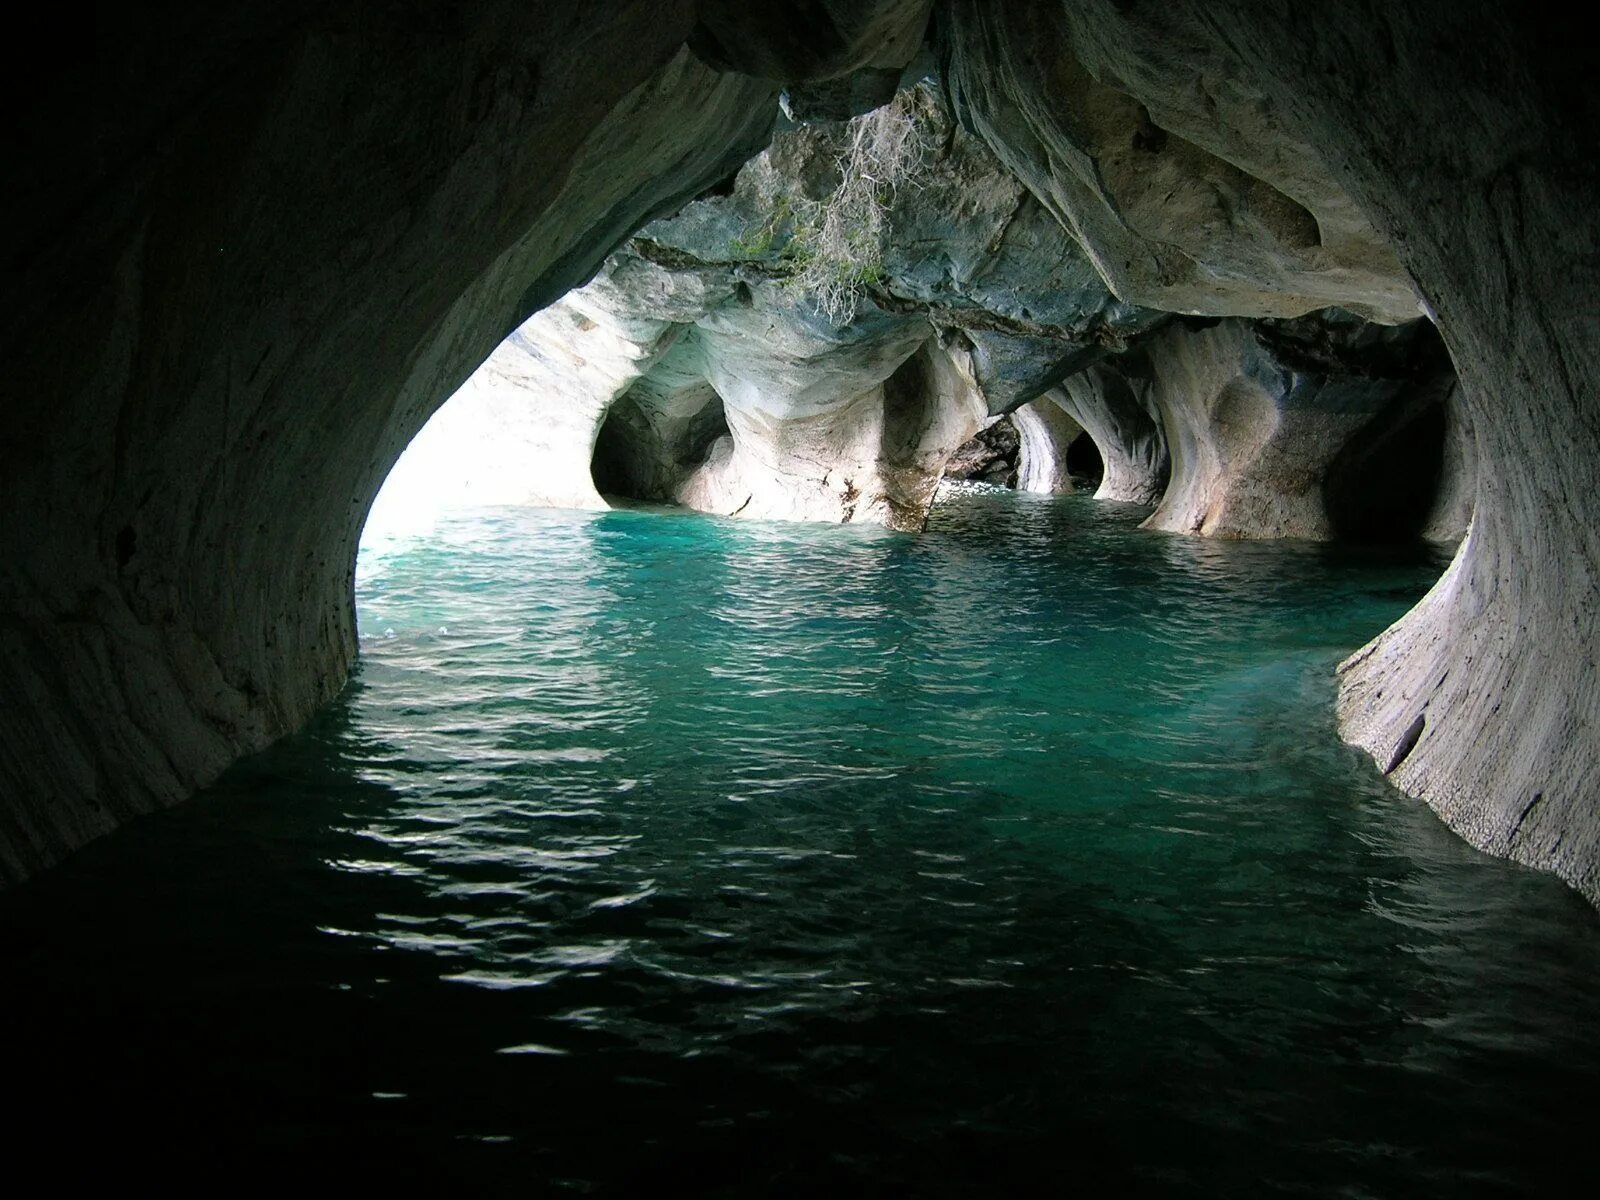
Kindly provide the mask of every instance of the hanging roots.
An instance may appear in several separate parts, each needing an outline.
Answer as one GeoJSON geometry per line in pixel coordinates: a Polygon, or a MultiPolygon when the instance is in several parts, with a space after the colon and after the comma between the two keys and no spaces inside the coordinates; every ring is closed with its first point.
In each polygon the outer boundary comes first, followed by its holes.
{"type": "Polygon", "coordinates": [[[833,193],[823,201],[801,201],[797,206],[794,245],[795,272],[790,285],[810,297],[818,313],[838,327],[853,320],[868,290],[883,279],[883,242],[889,227],[889,211],[901,187],[914,182],[914,176],[927,151],[926,137],[913,114],[914,95],[903,92],[887,105],[851,123],[851,143],[837,161],[841,179],[833,193]]]}

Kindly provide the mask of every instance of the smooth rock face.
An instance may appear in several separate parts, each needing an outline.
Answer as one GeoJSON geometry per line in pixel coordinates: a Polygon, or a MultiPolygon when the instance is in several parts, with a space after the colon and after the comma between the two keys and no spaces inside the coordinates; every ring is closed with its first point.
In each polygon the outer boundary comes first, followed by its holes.
{"type": "MultiPolygon", "coordinates": [[[[16,116],[19,169],[3,200],[8,323],[1,334],[12,387],[0,457],[11,514],[0,535],[0,879],[14,881],[129,817],[186,795],[240,755],[296,727],[336,691],[355,652],[350,600],[356,534],[383,475],[432,411],[505,335],[582,279],[631,230],[724,179],[765,142],[780,84],[839,77],[908,61],[929,7],[914,0],[881,3],[484,3],[445,13],[232,2],[190,12],[98,11],[101,32],[81,55],[57,61],[16,116]]],[[[1557,15],[1474,0],[1403,5],[1262,5],[1241,0],[942,0],[935,7],[946,81],[966,122],[1026,186],[1013,206],[996,182],[976,207],[999,218],[996,249],[890,274],[879,310],[940,330],[943,360],[924,340],[882,332],[882,415],[834,419],[854,446],[888,420],[890,386],[913,356],[953,363],[944,333],[960,333],[968,381],[987,413],[1030,400],[1101,353],[1126,347],[1115,305],[1220,317],[1294,317],[1330,305],[1401,323],[1416,313],[1416,296],[1448,346],[1460,379],[1444,417],[1450,527],[1474,495],[1470,532],[1428,599],[1341,669],[1340,728],[1475,845],[1555,872],[1600,900],[1600,165],[1586,144],[1600,113],[1582,40],[1557,15]],[[1062,245],[1062,270],[1086,257],[1112,287],[1087,320],[1038,313],[1009,272],[978,300],[973,289],[1015,249],[1030,272],[1045,266],[1030,247],[1062,222],[1084,254],[1062,245]],[[1049,340],[1066,332],[1059,362],[980,335],[1049,340]]],[[[1245,382],[1211,393],[1198,429],[1240,425],[1229,413],[1267,412],[1245,382]]],[[[1355,440],[1352,461],[1373,461],[1399,434],[1355,440]]]]}
{"type": "Polygon", "coordinates": [[[1070,493],[1074,488],[1068,462],[1068,450],[1076,438],[1084,432],[1083,427],[1051,399],[1042,397],[1015,410],[1010,416],[1021,437],[1017,482],[1016,486],[1021,491],[1041,494],[1070,493]]]}
{"type": "Polygon", "coordinates": [[[1129,302],[1181,313],[1292,316],[1335,304],[1389,322],[1419,316],[1414,294],[1397,259],[1335,178],[1318,150],[1287,129],[1261,90],[1229,71],[1218,28],[1206,14],[1183,7],[1154,19],[1107,0],[1024,0],[1009,4],[952,3],[942,39],[957,107],[1034,193],[1075,235],[1119,298],[1129,302]]]}
{"type": "MultiPolygon", "coordinates": [[[[623,236],[726,176],[767,141],[779,84],[714,70],[683,48],[698,27],[695,5],[612,0],[583,5],[490,2],[443,14],[376,5],[356,20],[344,10],[229,2],[197,13],[100,14],[115,23],[83,56],[54,63],[17,119],[21,169],[5,200],[6,357],[13,388],[0,449],[8,508],[25,513],[0,534],[0,881],[15,881],[128,818],[191,793],[238,757],[299,726],[340,688],[355,652],[351,589],[356,540],[377,486],[425,420],[521,321],[583,280],[623,236]]],[[[829,60],[850,71],[883,53],[885,27],[874,26],[870,47],[837,42],[829,60]]],[[[906,5],[859,5],[856,12],[888,20],[906,5]]]]}
{"type": "MultiPolygon", "coordinates": [[[[386,524],[389,507],[404,508],[406,494],[427,495],[439,507],[480,504],[510,504],[587,509],[606,508],[590,469],[598,434],[617,400],[651,374],[659,377],[658,387],[668,387],[686,361],[704,393],[695,343],[684,336],[699,317],[733,298],[734,282],[725,272],[702,270],[667,271],[633,255],[610,258],[595,278],[528,319],[502,343],[417,435],[390,473],[369,518],[369,526],[386,524]],[[441,495],[441,476],[454,482],[458,494],[441,495]]],[[[697,403],[682,395],[659,414],[667,420],[688,403],[684,418],[691,418],[716,397],[702,394],[697,403]]],[[[640,461],[616,465],[642,478],[659,468],[673,475],[671,458],[662,463],[640,461]]],[[[671,488],[642,485],[631,493],[643,497],[671,488]]],[[[689,431],[661,429],[653,437],[671,439],[689,431]]]]}
{"type": "MultiPolygon", "coordinates": [[[[1593,766],[1599,751],[1600,681],[1596,650],[1600,437],[1600,337],[1591,285],[1600,239],[1591,217],[1600,194],[1600,174],[1578,131],[1596,128],[1597,103],[1583,51],[1554,16],[1487,3],[1419,3],[1391,7],[1288,6],[1185,0],[1157,5],[1115,5],[1088,0],[991,5],[959,0],[948,9],[952,79],[985,134],[1088,242],[1099,197],[1062,185],[1044,163],[1081,157],[1037,73],[1038,47],[1053,44],[1041,26],[1014,38],[1004,30],[1019,17],[1095,31],[1089,61],[1120,65],[1110,75],[1174,132],[1202,143],[1192,106],[1217,98],[1215,129],[1245,135],[1237,163],[1283,148],[1342,194],[1394,251],[1451,351],[1480,466],[1472,524],[1450,570],[1420,606],[1341,668],[1341,731],[1476,846],[1554,871],[1600,901],[1600,802],[1593,766]],[[1270,126],[1237,111],[1231,97],[1257,98],[1270,126]]],[[[1195,278],[1180,261],[1174,306],[1256,316],[1273,306],[1195,278]]],[[[1316,286],[1317,297],[1394,319],[1405,315],[1385,272],[1366,270],[1354,296],[1316,286]]],[[[1161,273],[1142,258],[1097,257],[1128,299],[1160,304],[1161,273]]],[[[1324,237],[1335,221],[1286,182],[1274,185],[1316,214],[1324,237]]]]}
{"type": "Polygon", "coordinates": [[[1159,408],[1154,397],[1156,379],[1148,354],[1140,347],[1071,376],[1046,395],[1091,436],[1102,459],[1103,475],[1095,498],[1145,505],[1155,504],[1165,492],[1172,471],[1159,408]]]}
{"type": "MultiPolygon", "coordinates": [[[[1142,344],[1153,374],[1151,397],[1162,418],[1172,462],[1170,483],[1145,528],[1226,537],[1331,539],[1340,518],[1356,526],[1355,516],[1329,507],[1330,493],[1346,485],[1336,470],[1343,452],[1363,431],[1392,422],[1395,409],[1441,403],[1454,381],[1431,327],[1421,321],[1394,331],[1333,313],[1286,323],[1254,323],[1229,319],[1202,329],[1173,324],[1142,344]]],[[[1389,540],[1401,540],[1423,524],[1434,492],[1438,463],[1431,475],[1417,462],[1400,467],[1419,483],[1417,511],[1405,515],[1386,493],[1374,507],[1397,524],[1410,518],[1411,528],[1391,530],[1389,540]]],[[[1370,512],[1374,482],[1348,491],[1347,507],[1370,512]]]]}
{"type": "Polygon", "coordinates": [[[532,317],[507,338],[417,435],[391,471],[367,522],[383,524],[386,504],[409,493],[430,495],[442,505],[509,504],[577,508],[605,508],[591,477],[590,463],[597,434],[609,408],[671,345],[679,327],[664,321],[640,322],[626,330],[579,288],[532,317]],[[471,464],[452,474],[460,494],[448,497],[438,495],[440,465],[471,464]]]}

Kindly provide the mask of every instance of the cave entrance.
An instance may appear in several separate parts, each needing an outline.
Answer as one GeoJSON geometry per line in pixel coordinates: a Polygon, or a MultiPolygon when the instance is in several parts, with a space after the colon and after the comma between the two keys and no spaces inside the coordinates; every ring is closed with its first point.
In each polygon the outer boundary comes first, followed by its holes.
{"type": "Polygon", "coordinates": [[[589,466],[594,488],[607,502],[677,504],[686,483],[708,462],[731,454],[732,440],[722,399],[708,383],[668,391],[643,382],[610,406],[596,436],[589,466]]]}
{"type": "Polygon", "coordinates": [[[1069,444],[1066,454],[1066,466],[1076,485],[1084,489],[1098,488],[1104,476],[1105,470],[1104,462],[1099,448],[1091,435],[1086,431],[1081,433],[1069,444]]]}
{"type": "Polygon", "coordinates": [[[947,461],[943,473],[943,479],[960,482],[982,483],[1011,488],[1016,488],[1022,438],[1011,416],[1000,417],[957,448],[947,461]]]}

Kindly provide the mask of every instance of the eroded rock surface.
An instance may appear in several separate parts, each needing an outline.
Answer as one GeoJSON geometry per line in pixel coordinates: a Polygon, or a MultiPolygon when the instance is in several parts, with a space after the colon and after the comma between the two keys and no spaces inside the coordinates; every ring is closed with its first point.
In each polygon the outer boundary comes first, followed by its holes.
{"type": "Polygon", "coordinates": [[[1393,330],[1334,312],[1290,322],[1221,321],[1202,328],[1173,324],[1140,347],[1151,366],[1151,399],[1161,416],[1171,456],[1171,480],[1147,528],[1224,537],[1279,537],[1328,540],[1338,532],[1339,521],[1398,541],[1417,534],[1426,521],[1436,484],[1423,463],[1401,461],[1352,488],[1343,452],[1367,430],[1405,425],[1406,410],[1441,405],[1455,380],[1430,325],[1421,321],[1393,330]],[[1417,484],[1410,513],[1389,486],[1394,473],[1417,484]],[[1364,514],[1376,514],[1393,527],[1373,529],[1364,514]]]}
{"type": "MultiPolygon", "coordinates": [[[[1330,302],[1392,320],[1407,316],[1399,280],[1371,255],[1355,221],[1389,245],[1445,341],[1459,375],[1461,405],[1480,463],[1471,528],[1448,572],[1424,602],[1341,669],[1341,731],[1475,845],[1555,872],[1600,900],[1600,801],[1593,765],[1600,750],[1600,676],[1596,650],[1600,437],[1600,337],[1591,284],[1600,238],[1591,216],[1600,193],[1597,165],[1578,132],[1595,128],[1597,103],[1583,53],[1552,15],[1488,3],[1278,7],[1190,0],[1154,5],[1026,0],[1004,6],[954,0],[945,11],[950,76],[974,123],[1084,240],[1124,299],[1222,315],[1289,314],[1330,302]],[[1264,228],[1265,271],[1233,252],[1240,220],[1200,222],[1219,233],[1217,255],[1176,229],[1177,259],[1138,237],[1101,238],[1106,192],[1093,183],[1097,147],[1070,134],[1077,110],[1058,103],[1087,77],[1141,103],[1154,126],[1244,169],[1315,216],[1319,241],[1348,248],[1347,265],[1269,278],[1311,234],[1304,222],[1264,228]],[[1243,286],[1218,286],[1208,261],[1242,266],[1243,286]],[[1048,75],[1057,68],[1070,85],[1064,95],[1048,75]],[[1281,285],[1294,303],[1278,308],[1281,285]]],[[[1246,186],[1232,196],[1256,211],[1246,186]]]]}
{"type": "MultiPolygon", "coordinates": [[[[521,437],[525,475],[550,479],[542,490],[524,487],[531,502],[594,506],[603,492],[745,518],[875,522],[906,531],[922,528],[947,459],[963,442],[1075,370],[1118,351],[1165,317],[1118,303],[1063,230],[978,141],[955,128],[933,88],[902,93],[891,116],[916,124],[918,145],[906,177],[883,187],[880,240],[859,248],[862,278],[848,312],[830,314],[807,288],[801,265],[821,251],[814,207],[832,203],[851,147],[884,113],[847,123],[819,122],[778,135],[771,148],[741,171],[729,194],[705,197],[651,226],[609,261],[596,280],[534,318],[483,369],[492,382],[470,391],[460,416],[449,406],[440,421],[460,429],[488,414],[483,440],[497,438],[507,423],[478,396],[486,390],[503,399],[507,356],[524,363],[520,377],[544,443],[521,437]],[[593,458],[594,486],[576,478],[577,465],[593,458]]],[[[1041,421],[1066,421],[1064,413],[1039,416],[1035,477],[1046,491],[1059,485],[1041,421]]]]}
{"type": "Polygon", "coordinates": [[[1171,473],[1170,458],[1159,409],[1154,398],[1155,377],[1147,351],[1139,347],[1077,373],[1047,394],[1050,401],[1063,409],[1094,441],[1102,461],[1102,480],[1095,494],[1097,498],[1144,505],[1154,505],[1165,492],[1171,473]]]}
{"type": "MultiPolygon", "coordinates": [[[[15,880],[128,818],[191,792],[238,756],[299,725],[338,689],[355,651],[350,584],[357,530],[381,479],[428,414],[522,321],[578,283],[639,224],[720,182],[765,143],[780,86],[898,68],[915,50],[926,3],[484,3],[443,13],[378,5],[352,11],[234,1],[190,11],[98,10],[92,42],[73,27],[16,46],[72,45],[17,113],[16,177],[4,198],[6,361],[12,384],[0,454],[10,517],[0,535],[0,879],[15,880]]],[[[873,284],[877,310],[933,330],[882,376],[886,430],[890,396],[906,363],[953,369],[991,417],[1123,349],[1129,305],[1223,318],[1293,318],[1332,304],[1392,324],[1423,312],[1437,324],[1460,376],[1457,398],[1443,405],[1451,529],[1473,496],[1471,525],[1450,570],[1420,606],[1342,668],[1340,728],[1473,844],[1550,870],[1600,899],[1600,800],[1595,787],[1600,531],[1600,335],[1594,302],[1600,168],[1585,139],[1600,114],[1585,48],[1556,13],[1480,1],[1266,6],[1241,0],[941,0],[933,6],[947,81],[963,119],[1021,180],[973,190],[970,218],[996,235],[967,246],[964,233],[873,284]],[[1065,228],[1058,285],[1026,298],[1007,255],[1046,275],[1054,220],[1065,228]],[[1091,303],[1071,298],[1085,259],[1111,286],[1091,303]]],[[[735,203],[695,208],[700,231],[657,243],[687,257],[720,220],[727,240],[750,237],[735,203]]],[[[784,239],[777,229],[767,247],[731,257],[759,277],[784,239]]],[[[1260,403],[1220,388],[1208,420],[1260,403]]],[[[1373,436],[1350,453],[1370,463],[1394,437],[1373,436]]],[[[820,146],[810,167],[824,186],[828,153],[820,146]]]]}
{"type": "Polygon", "coordinates": [[[957,105],[1038,198],[1072,230],[1119,298],[1178,313],[1290,317],[1328,306],[1341,306],[1381,320],[1406,321],[1419,315],[1415,294],[1397,258],[1335,176],[1322,152],[1284,121],[1261,87],[1232,70],[1218,18],[1196,6],[1164,12],[1102,0],[1026,0],[1010,4],[951,3],[943,42],[957,105]]]}
{"type": "Polygon", "coordinates": [[[1042,397],[1022,406],[1010,415],[1019,432],[1021,442],[1016,486],[1020,491],[1044,494],[1071,493],[1074,487],[1068,456],[1069,449],[1084,428],[1049,397],[1042,397]]]}
{"type": "MultiPolygon", "coordinates": [[[[77,25],[61,34],[85,52],[52,64],[17,117],[19,171],[5,199],[5,349],[12,389],[0,451],[8,514],[0,540],[0,880],[15,881],[128,818],[191,793],[238,757],[299,726],[340,688],[356,650],[351,588],[357,538],[370,502],[395,459],[430,415],[522,320],[589,276],[607,252],[642,223],[723,179],[767,142],[780,83],[715,69],[684,46],[716,26],[747,27],[733,7],[703,27],[695,4],[607,0],[585,5],[490,2],[443,14],[392,6],[328,9],[233,2],[193,11],[99,13],[100,36],[86,44],[77,25]]],[[[923,6],[860,4],[828,54],[828,70],[867,66],[895,39],[915,48],[923,6]]],[[[763,7],[804,30],[798,7],[763,7]]]]}
{"type": "Polygon", "coordinates": [[[1019,456],[1021,451],[1021,436],[1010,416],[1004,416],[993,419],[954,451],[944,465],[944,478],[961,482],[976,482],[1008,487],[1016,486],[1019,456]]]}

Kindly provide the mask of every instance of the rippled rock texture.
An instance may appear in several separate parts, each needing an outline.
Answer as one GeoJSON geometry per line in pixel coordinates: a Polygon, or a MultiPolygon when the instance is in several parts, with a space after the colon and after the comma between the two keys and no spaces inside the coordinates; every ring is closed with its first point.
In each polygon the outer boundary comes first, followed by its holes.
{"type": "Polygon", "coordinates": [[[951,454],[999,417],[1036,398],[1053,383],[1160,323],[1163,315],[1119,303],[1063,229],[978,140],[954,125],[935,88],[924,83],[884,109],[846,124],[816,122],[783,134],[741,173],[729,196],[703,199],[644,230],[630,252],[692,272],[716,263],[738,281],[737,300],[702,319],[693,334],[704,376],[721,398],[730,440],[671,498],[705,510],[743,516],[872,521],[907,530],[920,529],[951,454]],[[887,120],[912,124],[916,146],[903,176],[877,184],[883,226],[843,269],[859,271],[848,305],[833,312],[811,287],[807,264],[826,252],[826,228],[812,212],[838,204],[847,173],[862,167],[852,150],[887,120]]]}
{"type": "Polygon", "coordinates": [[[781,80],[904,62],[920,39],[926,3],[749,6],[604,0],[579,7],[534,0],[436,13],[375,4],[332,10],[234,1],[193,13],[97,12],[91,41],[76,24],[59,38],[84,50],[40,80],[19,118],[18,182],[5,199],[6,351],[11,387],[0,451],[8,518],[0,535],[0,880],[16,880],[132,816],[187,795],[241,755],[297,727],[340,688],[355,651],[350,585],[357,539],[370,502],[398,454],[433,412],[522,320],[585,279],[623,236],[721,179],[767,143],[781,80]],[[716,45],[723,70],[687,44],[716,45]]]}
{"type": "Polygon", "coordinates": [[[1600,898],[1600,801],[1594,780],[1600,696],[1594,625],[1600,556],[1595,480],[1600,444],[1594,397],[1600,380],[1600,343],[1590,280],[1600,243],[1591,214],[1600,191],[1594,159],[1579,147],[1597,112],[1582,56],[1554,20],[1488,3],[1377,8],[1190,3],[1026,2],[1014,4],[951,3],[943,35],[951,82],[972,121],[1078,234],[1125,298],[1220,316],[1290,314],[1330,302],[1390,319],[1406,317],[1406,279],[1452,354],[1479,467],[1472,526],[1451,568],[1425,602],[1342,668],[1341,728],[1404,788],[1425,798],[1450,825],[1480,847],[1556,871],[1593,898],[1600,898]],[[1174,170],[1171,182],[1216,181],[1217,213],[1184,230],[1145,217],[1137,180],[1116,158],[1156,152],[1103,136],[1096,103],[1087,129],[1072,98],[1095,100],[1151,123],[1138,142],[1163,148],[1180,139],[1247,177],[1220,177],[1214,164],[1174,170]],[[1367,227],[1392,248],[1401,275],[1372,253],[1367,227]],[[1106,198],[1136,217],[1126,231],[1105,219],[1106,198]],[[1305,258],[1333,251],[1326,270],[1305,258]],[[1314,217],[1314,229],[1280,195],[1314,217]]]}
{"type": "MultiPolygon", "coordinates": [[[[1430,514],[1443,472],[1449,361],[1425,320],[1390,329],[1336,309],[1291,321],[1233,319],[1210,331],[1119,303],[1058,223],[978,141],[956,127],[932,85],[924,84],[849,124],[819,121],[783,134],[742,172],[727,194],[704,198],[646,229],[589,284],[531,320],[434,424],[478,431],[484,465],[508,460],[512,481],[500,491],[532,502],[594,508],[604,493],[749,518],[876,522],[907,531],[921,528],[939,475],[1019,484],[1017,456],[1000,469],[968,438],[997,436],[996,418],[1013,411],[1021,434],[1020,487],[1038,492],[1071,491],[1066,448],[1086,429],[1106,465],[1098,495],[1160,506],[1149,527],[1213,537],[1402,540],[1422,534],[1459,538],[1465,529],[1459,502],[1430,514]],[[846,300],[826,291],[840,281],[814,270],[854,172],[871,178],[876,194],[863,211],[849,211],[846,300]],[[859,147],[902,129],[914,129],[908,167],[862,157],[859,147]],[[532,418],[507,419],[519,385],[532,418]],[[508,375],[503,359],[526,359],[536,349],[534,368],[508,375]]],[[[1469,497],[1472,475],[1462,455],[1453,493],[1469,497]]]]}
{"type": "MultiPolygon", "coordinates": [[[[1429,524],[1460,525],[1473,461],[1471,532],[1430,598],[1343,668],[1340,714],[1344,733],[1475,844],[1551,870],[1600,898],[1595,729],[1600,343],[1593,299],[1600,181],[1585,139],[1598,113],[1581,42],[1556,17],[1486,2],[1271,7],[1237,0],[881,0],[875,3],[487,3],[438,13],[376,5],[330,11],[236,0],[188,14],[97,10],[94,38],[66,26],[55,39],[84,53],[56,63],[20,108],[16,182],[4,199],[9,393],[0,456],[9,513],[0,536],[0,877],[15,880],[131,816],[189,793],[238,756],[299,725],[339,687],[354,653],[349,583],[357,533],[380,480],[428,415],[522,322],[584,279],[634,229],[715,186],[766,143],[781,89],[795,114],[839,116],[872,101],[918,48],[927,14],[961,127],[938,144],[948,175],[907,218],[904,262],[889,239],[863,330],[794,329],[755,345],[783,231],[753,241],[738,187],[649,235],[677,270],[738,239],[749,295],[694,321],[703,376],[723,398],[727,441],[696,396],[683,332],[618,359],[675,361],[638,417],[658,425],[711,506],[738,499],[911,521],[941,446],[966,440],[926,398],[948,384],[975,427],[1050,390],[1082,407],[1069,381],[1174,313],[1224,319],[1173,357],[1211,380],[1261,378],[1237,320],[1291,320],[1331,305],[1391,325],[1425,314],[1437,326],[1460,377],[1451,402],[1399,406],[1443,426],[1446,498],[1429,524]],[[827,399],[781,382],[793,362],[853,364],[827,399]],[[853,456],[848,486],[808,459],[820,445],[853,456]],[[739,439],[740,431],[792,420],[831,432],[739,439]],[[980,186],[960,166],[988,154],[1008,169],[980,186]],[[775,383],[758,405],[747,394],[757,376],[775,383]]],[[[1240,455],[1230,412],[1267,409],[1242,385],[1164,407],[1159,359],[1122,397],[1162,423],[1183,522],[1299,527],[1304,516],[1247,499],[1274,451],[1240,455]],[[1254,467],[1194,486],[1178,428],[1254,467]]],[[[1114,489],[1153,496],[1161,455],[1130,409],[1102,450],[1114,489]]],[[[1355,435],[1331,460],[1374,479],[1407,422],[1355,435]]],[[[809,126],[792,141],[804,175],[827,188],[827,134],[809,126]]],[[[1262,388],[1281,421],[1296,389],[1262,388]]]]}
{"type": "Polygon", "coordinates": [[[1442,426],[1414,414],[1442,410],[1455,379],[1431,326],[1421,321],[1392,330],[1332,312],[1291,322],[1222,321],[1200,329],[1188,324],[1170,326],[1140,347],[1149,364],[1149,394],[1166,430],[1172,479],[1146,528],[1217,536],[1327,539],[1356,526],[1373,540],[1402,541],[1417,537],[1428,524],[1441,473],[1442,426]],[[1353,478],[1356,440],[1382,461],[1353,478]]]}
{"type": "MultiPolygon", "coordinates": [[[[498,491],[530,502],[593,508],[603,493],[748,518],[870,522],[910,531],[921,529],[948,460],[963,444],[1070,373],[1121,349],[1165,317],[1118,303],[1063,229],[977,140],[954,126],[934,87],[924,84],[851,123],[817,121],[786,133],[741,172],[728,194],[707,196],[648,228],[609,260],[596,280],[534,317],[486,364],[461,401],[448,405],[434,424],[460,440],[481,442],[484,468],[510,477],[498,491]],[[829,252],[827,223],[839,217],[852,245],[832,270],[847,273],[848,300],[830,304],[825,292],[841,280],[807,268],[829,252]],[[861,156],[865,140],[912,130],[906,167],[861,156]],[[864,211],[839,211],[848,174],[882,172],[864,211]],[[520,388],[524,415],[509,415],[520,388]],[[581,476],[592,457],[593,481],[581,476]]],[[[1055,408],[1033,419],[1031,486],[1047,491],[1070,488],[1044,426],[1071,420],[1055,408]]],[[[1015,480],[1016,454],[995,480],[1015,480]]]]}

